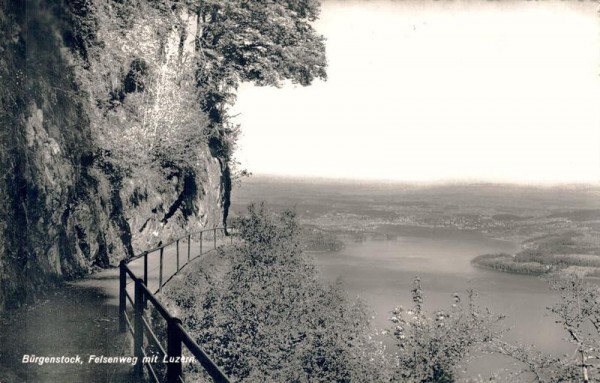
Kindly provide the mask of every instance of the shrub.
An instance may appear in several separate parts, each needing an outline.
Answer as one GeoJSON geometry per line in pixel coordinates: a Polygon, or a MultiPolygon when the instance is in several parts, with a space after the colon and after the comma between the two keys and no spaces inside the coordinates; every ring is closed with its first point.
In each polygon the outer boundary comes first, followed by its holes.
{"type": "Polygon", "coordinates": [[[424,297],[419,278],[415,278],[412,293],[414,307],[408,311],[400,307],[393,310],[393,315],[390,319],[395,325],[392,331],[399,347],[395,380],[402,382],[434,382],[447,383],[455,381],[455,372],[460,363],[464,361],[475,348],[490,344],[498,338],[502,331],[494,330],[494,324],[503,318],[481,310],[475,305],[473,292],[469,290],[467,306],[463,306],[461,296],[454,293],[454,303],[449,311],[441,310],[429,315],[423,310],[424,297]]]}
{"type": "Polygon", "coordinates": [[[299,229],[294,213],[288,211],[276,216],[267,213],[263,206],[250,206],[247,215],[239,221],[239,232],[242,242],[232,248],[230,265],[222,280],[212,283],[206,294],[195,306],[196,322],[191,324],[199,342],[224,370],[229,375],[238,380],[295,382],[306,381],[381,381],[385,369],[380,366],[384,363],[383,351],[369,337],[369,314],[361,303],[348,298],[339,283],[329,287],[321,281],[313,265],[303,257],[298,237],[299,229]]]}

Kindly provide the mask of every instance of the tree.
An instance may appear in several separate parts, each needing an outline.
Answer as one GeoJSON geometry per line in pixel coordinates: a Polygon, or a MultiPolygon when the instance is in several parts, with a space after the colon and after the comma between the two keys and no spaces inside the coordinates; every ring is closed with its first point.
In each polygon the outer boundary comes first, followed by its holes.
{"type": "Polygon", "coordinates": [[[526,375],[526,381],[542,383],[553,383],[580,382],[579,375],[580,369],[570,361],[568,356],[564,357],[558,357],[549,355],[538,350],[535,347],[518,344],[510,344],[506,342],[499,341],[490,346],[490,351],[507,356],[520,363],[521,368],[510,373],[508,377],[508,381],[512,381],[523,380],[522,376],[526,375]]]}
{"type": "Polygon", "coordinates": [[[262,86],[280,86],[285,79],[306,86],[316,78],[326,79],[326,62],[323,36],[317,35],[310,23],[318,18],[320,7],[318,0],[302,0],[298,1],[282,0],[270,1],[202,0],[188,2],[197,15],[199,27],[196,40],[197,56],[197,85],[200,92],[200,101],[202,110],[207,113],[212,123],[209,128],[211,136],[211,146],[218,156],[229,160],[233,148],[227,138],[234,133],[226,107],[235,101],[235,93],[240,83],[246,81],[262,86]]]}
{"type": "Polygon", "coordinates": [[[220,160],[224,179],[223,198],[224,208],[224,224],[226,224],[231,190],[231,179],[235,177],[233,153],[240,127],[232,123],[228,108],[234,102],[237,89],[241,82],[251,82],[260,86],[279,86],[286,80],[306,86],[317,78],[326,79],[326,63],[324,38],[316,33],[311,24],[319,16],[320,4],[318,0],[241,1],[237,0],[188,0],[187,5],[197,15],[198,27],[196,42],[197,56],[197,67],[196,78],[201,110],[207,114],[210,122],[205,128],[212,154],[220,160]]]}
{"type": "Polygon", "coordinates": [[[393,310],[391,320],[395,325],[391,332],[396,339],[399,349],[397,356],[397,364],[394,381],[422,383],[428,382],[449,383],[455,381],[455,372],[460,363],[477,347],[481,347],[492,343],[500,336],[501,332],[493,327],[503,317],[494,315],[487,311],[480,310],[475,304],[473,291],[469,291],[467,305],[463,307],[461,295],[454,294],[454,303],[449,311],[439,310],[430,315],[423,310],[424,296],[419,277],[415,278],[412,293],[414,305],[413,309],[405,310],[400,306],[393,310]]]}
{"type": "Polygon", "coordinates": [[[503,342],[495,342],[492,351],[511,357],[521,363],[522,369],[513,375],[530,374],[529,380],[541,383],[586,382],[598,381],[599,367],[598,363],[600,346],[600,289],[597,285],[589,283],[577,276],[564,273],[550,275],[548,282],[551,288],[560,294],[560,300],[554,305],[547,309],[557,316],[556,323],[561,324],[567,335],[567,339],[575,346],[574,354],[558,357],[541,352],[532,346],[510,344],[503,342]]]}
{"type": "Polygon", "coordinates": [[[561,324],[568,335],[568,339],[575,345],[579,358],[571,361],[572,365],[579,367],[579,379],[584,382],[590,382],[591,376],[598,376],[599,364],[593,364],[589,361],[600,359],[600,288],[587,282],[575,275],[559,275],[549,280],[551,288],[560,293],[561,300],[550,308],[551,312],[558,316],[557,323],[561,324]]]}

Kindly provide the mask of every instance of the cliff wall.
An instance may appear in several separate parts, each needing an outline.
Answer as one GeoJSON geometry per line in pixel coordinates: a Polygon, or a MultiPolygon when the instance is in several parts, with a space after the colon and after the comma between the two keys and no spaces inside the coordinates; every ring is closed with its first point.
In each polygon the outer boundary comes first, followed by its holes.
{"type": "Polygon", "coordinates": [[[89,9],[86,2],[41,0],[15,1],[4,0],[0,9],[0,244],[0,311],[32,300],[50,285],[87,274],[95,267],[107,267],[141,250],[197,229],[221,225],[223,218],[223,173],[219,160],[212,155],[202,131],[203,115],[193,110],[194,95],[185,75],[192,73],[190,60],[185,57],[185,46],[192,43],[194,19],[180,14],[175,24],[160,16],[161,9],[141,10],[133,22],[116,1],[107,8],[89,9]]]}

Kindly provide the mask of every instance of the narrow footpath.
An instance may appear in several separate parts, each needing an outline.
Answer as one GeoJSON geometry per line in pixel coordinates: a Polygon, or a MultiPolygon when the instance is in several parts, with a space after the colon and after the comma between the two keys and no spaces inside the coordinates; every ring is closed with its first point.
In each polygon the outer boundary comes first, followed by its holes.
{"type": "MultiPolygon", "coordinates": [[[[34,304],[4,314],[0,319],[0,383],[103,383],[108,382],[123,383],[136,381],[132,374],[133,366],[125,363],[99,363],[89,362],[91,355],[113,357],[132,356],[130,338],[126,333],[119,333],[118,324],[119,268],[114,268],[97,272],[84,279],[66,284],[57,290],[49,292],[47,296],[34,304]],[[23,363],[25,357],[68,357],[74,359],[78,356],[80,361],[73,363],[57,363],[51,364],[23,363]]],[[[165,250],[163,273],[165,280],[177,270],[175,249],[165,250]]],[[[158,272],[159,258],[157,253],[149,257],[149,286],[154,292],[158,285],[158,272]]],[[[140,278],[143,274],[143,260],[139,259],[130,263],[130,267],[140,278]]],[[[199,246],[193,242],[192,257],[199,254],[199,246]]],[[[225,244],[225,240],[221,239],[216,242],[216,247],[225,244]]],[[[202,253],[212,251],[213,245],[202,253]]]]}
{"type": "Polygon", "coordinates": [[[90,355],[118,356],[130,354],[129,338],[118,332],[118,298],[119,276],[118,269],[110,269],[93,274],[84,280],[67,284],[63,287],[49,293],[47,297],[32,305],[7,313],[5,317],[0,318],[0,383],[38,382],[69,383],[132,382],[132,366],[123,364],[102,364],[88,363],[90,355]],[[23,363],[25,355],[45,357],[80,357],[80,362],[49,364],[23,363]]]}

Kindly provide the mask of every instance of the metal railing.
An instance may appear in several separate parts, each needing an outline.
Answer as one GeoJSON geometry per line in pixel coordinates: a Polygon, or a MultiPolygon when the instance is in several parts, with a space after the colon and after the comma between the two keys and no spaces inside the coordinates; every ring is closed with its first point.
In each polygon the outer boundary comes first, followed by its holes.
{"type": "Polygon", "coordinates": [[[213,228],[194,233],[147,251],[120,263],[119,312],[119,328],[121,332],[129,331],[133,338],[134,355],[136,359],[134,370],[135,375],[142,379],[144,366],[146,366],[149,376],[156,382],[165,381],[169,383],[184,382],[182,353],[184,345],[215,383],[229,383],[228,378],[192,338],[182,325],[181,319],[173,316],[155,296],[176,274],[193,260],[204,254],[217,249],[217,243],[223,244],[229,238],[231,243],[234,237],[224,228],[213,228]],[[166,322],[166,350],[144,313],[148,306],[149,301],[155,310],[166,322]],[[166,366],[166,374],[162,374],[152,365],[158,362],[157,355],[147,355],[147,345],[152,345],[162,356],[161,360],[166,366]],[[153,293],[148,285],[156,281],[157,288],[153,293]],[[132,309],[133,319],[128,314],[128,301],[132,309]],[[129,284],[133,284],[133,298],[128,290],[129,284]],[[206,249],[206,241],[211,245],[212,249],[206,249]],[[142,277],[138,277],[134,271],[138,269],[142,277]],[[143,265],[134,264],[139,260],[143,260],[143,265]],[[218,234],[222,234],[222,238],[218,240],[218,234]]]}

